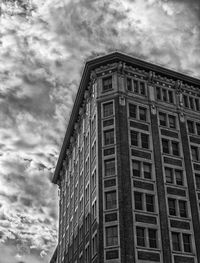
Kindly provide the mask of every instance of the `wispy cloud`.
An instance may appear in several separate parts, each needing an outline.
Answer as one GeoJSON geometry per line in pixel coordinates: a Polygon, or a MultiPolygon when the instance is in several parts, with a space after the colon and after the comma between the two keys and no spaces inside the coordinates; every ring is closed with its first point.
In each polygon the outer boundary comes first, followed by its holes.
{"type": "Polygon", "coordinates": [[[56,244],[58,200],[56,187],[51,184],[51,180],[60,148],[80,79],[83,66],[87,58],[102,54],[112,50],[118,50],[195,76],[200,77],[199,46],[200,34],[199,1],[163,0],[107,1],[97,0],[49,0],[15,1],[15,7],[13,1],[3,0],[1,4],[0,74],[0,164],[1,168],[0,185],[0,239],[2,243],[0,254],[4,256],[4,263],[21,262],[47,262],[56,244]]]}

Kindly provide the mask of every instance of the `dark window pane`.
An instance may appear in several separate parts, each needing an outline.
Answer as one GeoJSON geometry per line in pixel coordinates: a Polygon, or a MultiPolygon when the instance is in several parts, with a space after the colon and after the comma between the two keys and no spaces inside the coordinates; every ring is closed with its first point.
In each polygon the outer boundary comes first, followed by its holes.
{"type": "Polygon", "coordinates": [[[147,163],[143,163],[144,174],[144,178],[149,179],[151,179],[151,175],[152,171],[151,164],[147,163]]]}
{"type": "Polygon", "coordinates": [[[168,201],[169,211],[169,215],[177,216],[176,215],[176,204],[174,199],[170,199],[169,197],[168,201]]]}
{"type": "Polygon", "coordinates": [[[141,133],[141,144],[142,148],[144,148],[148,149],[149,147],[149,135],[141,133]]]}
{"type": "Polygon", "coordinates": [[[169,127],[172,128],[176,128],[176,117],[171,115],[168,116],[169,122],[169,127]]]}
{"type": "Polygon", "coordinates": [[[134,90],[135,93],[139,93],[139,84],[137,80],[133,80],[134,90]]]}
{"type": "Polygon", "coordinates": [[[174,141],[172,141],[172,154],[178,156],[179,156],[179,143],[174,141]]]}
{"type": "Polygon", "coordinates": [[[135,207],[136,208],[134,209],[143,210],[142,194],[143,193],[135,192],[134,192],[135,207]]]}
{"type": "Polygon", "coordinates": [[[156,87],[156,93],[157,99],[161,100],[159,99],[161,99],[161,91],[160,87],[156,87]]]}
{"type": "Polygon", "coordinates": [[[194,122],[193,121],[189,121],[188,119],[187,124],[189,133],[194,133],[194,122]]]}
{"type": "Polygon", "coordinates": [[[166,183],[173,183],[173,169],[171,168],[166,167],[165,169],[166,183]]]}
{"type": "Polygon", "coordinates": [[[159,116],[160,125],[165,126],[167,126],[167,121],[166,114],[165,113],[161,113],[160,111],[159,116]]]}
{"type": "Polygon", "coordinates": [[[140,82],[140,93],[141,95],[145,95],[146,91],[145,93],[145,83],[144,82],[140,82]]]}
{"type": "Polygon", "coordinates": [[[141,172],[140,163],[139,161],[132,161],[133,172],[133,176],[140,177],[141,176],[141,172]]]}
{"type": "Polygon", "coordinates": [[[147,109],[142,107],[139,107],[139,119],[145,121],[147,120],[147,109]]]}
{"type": "Polygon", "coordinates": [[[197,112],[198,111],[200,110],[199,101],[199,99],[195,99],[195,104],[197,112]]]}
{"type": "Polygon", "coordinates": [[[162,89],[163,101],[167,102],[167,90],[166,89],[162,89]]]}
{"type": "Polygon", "coordinates": [[[138,132],[134,131],[131,130],[131,145],[138,146],[138,132]]]}
{"type": "Polygon", "coordinates": [[[181,235],[183,236],[183,242],[184,248],[184,252],[191,252],[192,251],[191,246],[191,239],[189,234],[185,234],[181,235]]]}
{"type": "Polygon", "coordinates": [[[194,101],[192,97],[189,97],[189,102],[191,110],[192,109],[194,109],[194,101]]]}
{"type": "Polygon", "coordinates": [[[200,174],[195,174],[196,184],[196,188],[199,189],[200,189],[200,174]]]}
{"type": "Polygon", "coordinates": [[[132,91],[132,82],[131,78],[127,78],[127,90],[132,91]]]}
{"type": "Polygon", "coordinates": [[[137,242],[137,245],[140,246],[145,247],[145,237],[144,233],[145,229],[141,227],[136,227],[137,242]]]}
{"type": "Polygon", "coordinates": [[[179,233],[172,232],[172,244],[173,250],[178,251],[182,250],[180,248],[180,238],[179,233]]]}
{"type": "Polygon", "coordinates": [[[169,154],[169,141],[165,139],[162,139],[162,143],[163,153],[165,153],[169,154]]]}
{"type": "Polygon", "coordinates": [[[108,77],[103,79],[103,90],[104,92],[108,91],[112,89],[112,76],[108,77]]]}
{"type": "Polygon", "coordinates": [[[183,185],[183,171],[181,170],[175,169],[175,176],[176,184],[179,185],[183,185]]]}
{"type": "Polygon", "coordinates": [[[107,130],[109,131],[105,131],[104,134],[104,145],[114,144],[114,130],[107,130]]]}
{"type": "Polygon", "coordinates": [[[149,239],[149,247],[152,248],[157,248],[157,231],[154,229],[148,229],[149,239]]]}
{"type": "Polygon", "coordinates": [[[169,90],[168,93],[169,101],[170,103],[174,103],[173,94],[173,92],[169,90]]]}
{"type": "Polygon", "coordinates": [[[106,246],[113,246],[118,245],[118,231],[117,226],[109,226],[111,227],[106,227],[106,246]]]}
{"type": "Polygon", "coordinates": [[[196,126],[197,134],[200,135],[200,124],[198,123],[196,123],[196,126]]]}
{"type": "Polygon", "coordinates": [[[107,117],[113,115],[113,102],[110,102],[103,105],[103,117],[107,117]]]}
{"type": "Polygon", "coordinates": [[[108,159],[110,160],[105,160],[105,163],[104,161],[105,167],[104,167],[105,169],[105,176],[110,176],[115,175],[115,160],[113,159],[108,159]]]}
{"type": "Polygon", "coordinates": [[[188,96],[184,95],[183,96],[183,103],[185,107],[188,107],[188,96]]]}
{"type": "Polygon", "coordinates": [[[115,209],[117,205],[116,192],[117,191],[109,191],[111,192],[106,192],[105,195],[105,205],[106,209],[115,209]]]}
{"type": "Polygon", "coordinates": [[[152,195],[146,194],[146,210],[149,212],[154,212],[154,196],[152,195]]]}
{"type": "Polygon", "coordinates": [[[179,201],[179,208],[180,216],[186,218],[187,216],[187,212],[186,201],[180,200],[179,201]]]}
{"type": "Polygon", "coordinates": [[[197,147],[193,146],[191,146],[191,150],[192,156],[193,161],[198,161],[199,160],[198,149],[197,147]]]}
{"type": "Polygon", "coordinates": [[[133,118],[136,118],[137,114],[137,106],[132,104],[129,104],[129,116],[133,118]]]}

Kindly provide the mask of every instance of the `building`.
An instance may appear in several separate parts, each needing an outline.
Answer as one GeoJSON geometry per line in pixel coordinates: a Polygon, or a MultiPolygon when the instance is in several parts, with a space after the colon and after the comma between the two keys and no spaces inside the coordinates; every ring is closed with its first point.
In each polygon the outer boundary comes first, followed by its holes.
{"type": "Polygon", "coordinates": [[[154,263],[158,262],[167,263],[200,263],[200,210],[199,205],[200,201],[200,80],[185,75],[129,56],[122,53],[115,52],[110,54],[90,60],[86,63],[54,175],[53,182],[59,185],[60,191],[60,209],[58,251],[58,263],[64,262],[77,263],[87,262],[102,263],[142,263],[147,262],[154,263]]]}

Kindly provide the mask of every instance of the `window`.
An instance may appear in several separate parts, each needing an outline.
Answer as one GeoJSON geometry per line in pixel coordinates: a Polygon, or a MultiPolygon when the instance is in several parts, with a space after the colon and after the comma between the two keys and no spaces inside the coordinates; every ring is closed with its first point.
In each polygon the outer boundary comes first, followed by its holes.
{"type": "Polygon", "coordinates": [[[170,153],[169,146],[169,141],[166,139],[162,139],[162,145],[163,153],[165,153],[169,154],[170,153]]]}
{"type": "Polygon", "coordinates": [[[197,135],[200,135],[200,123],[196,123],[196,127],[197,135]]]}
{"type": "Polygon", "coordinates": [[[85,218],[85,231],[88,232],[89,228],[89,223],[90,225],[89,218],[89,213],[88,213],[85,218]]]}
{"type": "Polygon", "coordinates": [[[132,118],[137,119],[143,121],[147,121],[147,108],[137,105],[131,104],[129,104],[129,116],[132,118]]]}
{"type": "Polygon", "coordinates": [[[113,115],[113,102],[111,102],[103,104],[103,117],[108,117],[113,115]]]}
{"type": "Polygon", "coordinates": [[[103,92],[109,91],[112,90],[112,76],[105,78],[101,81],[103,81],[103,92]]]}
{"type": "Polygon", "coordinates": [[[157,230],[153,229],[148,229],[149,241],[149,247],[152,248],[157,248],[157,230]]]}
{"type": "Polygon", "coordinates": [[[156,93],[157,99],[161,100],[161,88],[157,87],[156,88],[156,93]]]}
{"type": "Polygon", "coordinates": [[[89,184],[88,184],[85,189],[85,202],[86,204],[89,200],[89,184]]]}
{"type": "Polygon", "coordinates": [[[132,167],[133,171],[132,169],[133,173],[133,176],[138,177],[140,177],[141,172],[140,163],[139,161],[134,160],[132,161],[132,165],[133,169],[132,167]]]}
{"type": "Polygon", "coordinates": [[[187,124],[189,133],[195,133],[194,128],[194,122],[193,121],[189,121],[188,119],[187,124]]]}
{"type": "Polygon", "coordinates": [[[91,184],[92,191],[95,189],[96,185],[96,170],[92,173],[91,184]]]}
{"type": "Polygon", "coordinates": [[[184,200],[180,200],[169,198],[168,199],[169,215],[183,217],[183,218],[187,218],[188,217],[187,210],[187,202],[184,200]]]}
{"type": "Polygon", "coordinates": [[[91,157],[92,161],[96,156],[96,140],[92,146],[91,157]]]}
{"type": "Polygon", "coordinates": [[[85,263],[89,263],[90,261],[90,256],[89,245],[87,245],[85,249],[85,263]]]}
{"type": "Polygon", "coordinates": [[[159,117],[160,125],[163,126],[167,126],[167,115],[165,113],[159,112],[159,117]]]}
{"type": "Polygon", "coordinates": [[[159,112],[159,123],[161,126],[165,126],[166,127],[175,129],[176,127],[176,117],[172,115],[169,115],[165,113],[161,112],[159,112]]]}
{"type": "Polygon", "coordinates": [[[129,104],[129,116],[133,118],[137,118],[137,106],[132,104],[129,104]]]}
{"type": "Polygon", "coordinates": [[[116,226],[108,226],[110,227],[106,227],[106,246],[114,246],[118,245],[118,227],[116,226]]]}
{"type": "Polygon", "coordinates": [[[128,91],[132,91],[132,79],[131,78],[127,78],[127,89],[128,91]]]}
{"type": "Polygon", "coordinates": [[[167,139],[164,139],[163,137],[162,142],[162,147],[163,153],[170,154],[177,156],[180,156],[179,146],[179,142],[175,141],[171,141],[167,139]]]}
{"type": "Polygon", "coordinates": [[[139,93],[139,84],[138,80],[133,80],[133,84],[134,90],[135,93],[139,93]]]}
{"type": "Polygon", "coordinates": [[[132,130],[130,131],[131,141],[131,145],[133,146],[137,146],[141,148],[148,149],[149,149],[149,135],[144,133],[137,132],[137,131],[132,130]]]}
{"type": "Polygon", "coordinates": [[[169,125],[170,128],[176,128],[176,117],[172,115],[168,115],[169,125]]]}
{"type": "Polygon", "coordinates": [[[115,209],[117,206],[117,204],[116,191],[109,191],[111,192],[106,192],[105,195],[105,209],[107,210],[111,209],[115,209]]]}
{"type": "Polygon", "coordinates": [[[143,194],[138,192],[134,192],[135,207],[135,209],[139,210],[143,210],[143,203],[142,198],[143,194]]]}
{"type": "Polygon", "coordinates": [[[195,174],[196,184],[196,188],[199,189],[200,189],[200,174],[195,174]]]}
{"type": "Polygon", "coordinates": [[[183,172],[182,170],[170,168],[171,167],[165,167],[165,171],[166,183],[174,184],[179,185],[184,185],[183,172]]]}
{"type": "Polygon", "coordinates": [[[189,97],[189,102],[190,108],[194,110],[194,101],[192,97],[189,97]]]}
{"type": "Polygon", "coordinates": [[[94,221],[96,219],[97,215],[97,201],[95,200],[92,205],[92,221],[94,221]]]}
{"type": "Polygon", "coordinates": [[[173,92],[172,90],[168,90],[164,88],[158,87],[156,87],[156,95],[158,100],[163,100],[164,102],[173,103],[174,103],[174,97],[173,92]]]}
{"type": "Polygon", "coordinates": [[[165,171],[166,183],[173,183],[173,169],[171,168],[167,168],[166,166],[165,171]]]}
{"type": "Polygon", "coordinates": [[[111,130],[104,131],[104,145],[107,145],[114,144],[114,130],[113,129],[111,130]]]}
{"type": "Polygon", "coordinates": [[[198,148],[199,147],[191,146],[192,160],[195,161],[199,161],[199,157],[198,148]]]}
{"type": "Polygon", "coordinates": [[[145,84],[144,82],[140,82],[140,94],[142,95],[146,95],[145,84]]]}
{"type": "Polygon", "coordinates": [[[105,176],[111,176],[115,175],[115,159],[107,159],[109,160],[105,160],[104,163],[105,176]]]}
{"type": "Polygon", "coordinates": [[[173,94],[174,93],[170,90],[168,90],[168,95],[169,101],[170,103],[174,103],[173,94]]]}
{"type": "Polygon", "coordinates": [[[140,227],[136,227],[136,231],[137,241],[137,245],[140,246],[145,247],[145,228],[140,227]]]}
{"type": "Polygon", "coordinates": [[[97,252],[97,233],[95,233],[95,234],[92,238],[92,258],[97,252]]]}
{"type": "Polygon", "coordinates": [[[137,210],[141,210],[145,211],[144,210],[149,212],[153,212],[155,211],[154,196],[154,195],[142,193],[140,192],[134,192],[135,209],[137,210]]]}
{"type": "Polygon", "coordinates": [[[195,106],[197,111],[199,111],[200,109],[199,103],[199,99],[195,98],[195,106]]]}
{"type": "Polygon", "coordinates": [[[181,250],[180,247],[180,234],[175,232],[172,232],[172,247],[174,251],[180,251],[181,250]]]}
{"type": "Polygon", "coordinates": [[[191,235],[186,233],[182,233],[172,232],[172,247],[174,251],[180,251],[188,253],[191,253],[192,252],[191,235]]]}
{"type": "Polygon", "coordinates": [[[158,248],[157,231],[156,229],[146,228],[138,226],[137,225],[136,230],[137,246],[153,248],[158,248]]]}
{"type": "Polygon", "coordinates": [[[132,160],[132,168],[133,176],[136,177],[142,177],[146,179],[151,179],[152,177],[152,167],[151,163],[143,162],[135,160],[132,160]]]}
{"type": "Polygon", "coordinates": [[[183,185],[184,184],[183,179],[183,171],[178,169],[173,170],[175,171],[175,181],[177,185],[183,185]]]}
{"type": "Polygon", "coordinates": [[[167,102],[167,90],[166,89],[162,89],[162,93],[163,97],[162,96],[163,101],[167,102]]]}
{"type": "Polygon", "coordinates": [[[188,107],[188,96],[184,95],[183,96],[183,103],[185,107],[188,107]]]}
{"type": "Polygon", "coordinates": [[[191,238],[190,234],[182,234],[183,240],[183,244],[184,252],[191,252],[192,248],[191,250],[191,238]]]}

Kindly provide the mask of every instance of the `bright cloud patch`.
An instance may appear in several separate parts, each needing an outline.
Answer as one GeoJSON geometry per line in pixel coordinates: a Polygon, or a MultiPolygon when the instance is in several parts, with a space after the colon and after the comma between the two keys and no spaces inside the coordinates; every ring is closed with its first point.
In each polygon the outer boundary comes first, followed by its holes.
{"type": "Polygon", "coordinates": [[[195,76],[200,77],[200,49],[199,45],[200,37],[199,15],[200,9],[198,0],[187,1],[175,0],[143,0],[127,1],[77,0],[72,1],[66,0],[18,0],[14,1],[3,0],[1,4],[0,76],[0,167],[1,171],[0,182],[0,239],[1,243],[0,250],[0,263],[39,262],[48,262],[57,242],[57,222],[58,202],[57,189],[51,182],[63,137],[67,125],[83,67],[86,59],[115,50],[121,51],[195,76]]]}

